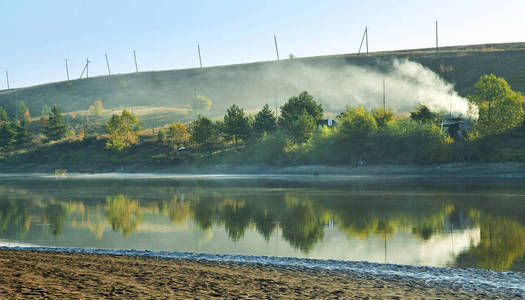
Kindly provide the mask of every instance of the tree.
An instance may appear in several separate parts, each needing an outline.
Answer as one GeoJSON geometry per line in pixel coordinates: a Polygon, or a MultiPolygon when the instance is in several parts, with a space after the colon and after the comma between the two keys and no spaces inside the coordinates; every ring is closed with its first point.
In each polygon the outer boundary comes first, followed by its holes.
{"type": "Polygon", "coordinates": [[[20,146],[22,146],[26,144],[28,140],[29,133],[28,130],[28,126],[29,122],[28,118],[24,118],[20,121],[18,121],[18,123],[16,127],[17,131],[16,136],[16,144],[20,146]]]}
{"type": "Polygon", "coordinates": [[[245,116],[244,111],[234,104],[227,111],[224,117],[224,121],[223,130],[226,137],[231,140],[234,140],[235,144],[237,144],[239,138],[243,140],[247,140],[251,134],[251,130],[249,122],[249,118],[245,116]]]}
{"type": "Polygon", "coordinates": [[[8,118],[6,110],[2,107],[0,105],[0,122],[7,122],[8,120],[8,118]]]}
{"type": "Polygon", "coordinates": [[[191,129],[191,135],[190,140],[195,146],[200,147],[211,147],[213,143],[214,137],[215,139],[216,128],[212,121],[205,117],[199,115],[197,119],[193,121],[190,127],[191,129]]]}
{"type": "Polygon", "coordinates": [[[291,134],[296,142],[302,142],[308,140],[312,135],[317,123],[321,121],[323,116],[323,109],[321,104],[317,104],[311,95],[310,95],[305,91],[295,98],[295,96],[289,99],[286,104],[281,107],[281,115],[279,119],[279,125],[281,126],[291,134]],[[302,125],[308,126],[302,130],[297,127],[302,125]],[[305,135],[300,135],[301,130],[304,134],[305,135]]]}
{"type": "Polygon", "coordinates": [[[26,111],[28,114],[29,110],[28,108],[23,101],[20,101],[18,105],[18,113],[17,118],[18,120],[22,120],[26,114],[26,111]]]}
{"type": "Polygon", "coordinates": [[[338,146],[338,150],[345,149],[345,154],[351,161],[357,159],[361,160],[366,158],[370,152],[373,142],[370,137],[377,131],[377,125],[376,121],[370,112],[366,111],[363,106],[353,108],[349,106],[343,114],[338,125],[338,128],[342,144],[338,146]]]}
{"type": "Polygon", "coordinates": [[[163,144],[166,144],[167,139],[167,135],[165,131],[162,128],[158,130],[157,137],[157,141],[163,144]]]}
{"type": "Polygon", "coordinates": [[[94,115],[96,117],[101,117],[104,110],[103,105],[101,99],[98,99],[94,101],[94,102],[89,108],[88,110],[90,114],[94,115]]]}
{"type": "Polygon", "coordinates": [[[15,144],[16,142],[17,130],[16,121],[3,121],[1,122],[0,123],[0,147],[4,148],[8,148],[15,144]]]}
{"type": "Polygon", "coordinates": [[[45,122],[44,133],[48,138],[50,140],[59,140],[65,137],[67,133],[67,127],[64,116],[63,117],[59,106],[55,104],[50,114],[49,114],[48,118],[45,122]]]}
{"type": "Polygon", "coordinates": [[[168,138],[170,142],[176,145],[181,145],[187,143],[189,139],[189,134],[187,130],[186,126],[181,123],[174,123],[169,127],[168,132],[168,138]]]}
{"type": "Polygon", "coordinates": [[[521,125],[523,121],[524,113],[521,103],[521,93],[513,91],[508,83],[502,78],[491,74],[482,76],[475,85],[473,94],[468,96],[468,99],[471,104],[477,106],[478,110],[478,119],[475,128],[482,135],[489,135],[501,133],[507,130],[521,125]]]}
{"type": "Polygon", "coordinates": [[[288,128],[288,132],[295,143],[301,143],[309,141],[313,134],[317,126],[317,125],[313,117],[304,110],[304,111],[295,118],[287,127],[288,128]]]}
{"type": "Polygon", "coordinates": [[[106,144],[106,148],[117,151],[121,151],[130,146],[139,142],[138,132],[142,129],[142,122],[137,119],[136,115],[131,113],[124,109],[121,115],[113,114],[110,120],[106,124],[106,131],[110,136],[110,140],[106,144]]]}
{"type": "Polygon", "coordinates": [[[415,121],[422,124],[426,124],[436,122],[436,120],[440,117],[435,113],[431,112],[429,108],[426,106],[422,104],[417,104],[414,110],[410,112],[410,118],[415,121]]]}
{"type": "Polygon", "coordinates": [[[276,130],[276,125],[277,119],[274,114],[267,103],[255,116],[253,127],[254,131],[257,136],[262,136],[265,132],[270,133],[276,130]]]}
{"type": "Polygon", "coordinates": [[[209,111],[213,103],[212,100],[205,96],[201,95],[197,95],[194,99],[191,108],[194,114],[198,114],[203,111],[209,111]]]}
{"type": "Polygon", "coordinates": [[[367,137],[376,132],[378,126],[376,121],[374,117],[369,112],[365,110],[363,106],[354,108],[348,107],[340,119],[340,123],[339,127],[341,135],[345,138],[353,140],[359,140],[367,137]]]}
{"type": "Polygon", "coordinates": [[[51,110],[47,104],[44,104],[42,108],[41,115],[42,116],[48,116],[49,114],[50,112],[51,114],[51,110]]]}
{"type": "Polygon", "coordinates": [[[393,112],[391,110],[387,110],[383,107],[376,109],[373,112],[373,116],[376,121],[378,128],[382,128],[386,127],[388,122],[392,121],[394,116],[393,112]]]}

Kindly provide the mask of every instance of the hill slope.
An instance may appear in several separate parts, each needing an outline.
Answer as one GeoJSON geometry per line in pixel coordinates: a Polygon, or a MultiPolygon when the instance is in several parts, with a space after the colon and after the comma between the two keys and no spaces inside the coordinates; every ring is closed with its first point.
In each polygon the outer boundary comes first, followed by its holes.
{"type": "MultiPolygon", "coordinates": [[[[284,103],[287,98],[304,90],[312,91],[328,111],[336,111],[342,108],[331,105],[345,94],[332,95],[321,90],[324,88],[316,85],[317,79],[312,72],[317,68],[333,71],[333,80],[340,80],[337,70],[350,66],[358,66],[367,69],[383,70],[391,67],[393,59],[407,59],[421,64],[438,74],[448,82],[453,83],[461,96],[468,94],[479,77],[489,72],[504,77],[514,89],[525,92],[525,43],[513,43],[451,47],[443,48],[438,52],[433,49],[426,49],[371,53],[369,56],[357,56],[353,54],[313,57],[273,62],[263,62],[206,68],[134,73],[52,83],[24,88],[0,91],[0,105],[6,108],[10,115],[14,115],[16,99],[25,102],[34,117],[39,115],[44,105],[59,104],[64,111],[86,110],[96,99],[102,99],[105,108],[140,106],[152,107],[167,106],[182,108],[189,108],[196,94],[205,95],[214,101],[211,114],[221,114],[234,102],[247,109],[259,108],[266,102],[272,106],[284,103]]],[[[324,71],[323,76],[331,76],[324,71]]],[[[352,88],[352,83],[348,81],[348,86],[352,88]]]]}

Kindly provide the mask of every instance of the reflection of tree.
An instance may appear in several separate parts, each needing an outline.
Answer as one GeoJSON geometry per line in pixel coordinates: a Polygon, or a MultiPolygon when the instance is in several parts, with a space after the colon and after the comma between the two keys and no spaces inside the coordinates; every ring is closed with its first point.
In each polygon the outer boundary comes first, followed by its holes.
{"type": "Polygon", "coordinates": [[[481,213],[473,210],[470,214],[475,218],[479,218],[480,234],[481,241],[478,245],[472,246],[468,252],[463,254],[458,257],[458,265],[461,267],[467,267],[473,264],[478,268],[489,269],[497,271],[504,271],[509,269],[515,260],[525,255],[525,226],[513,220],[503,217],[490,214],[481,213]]]}
{"type": "Polygon", "coordinates": [[[248,227],[250,223],[250,216],[253,210],[249,207],[247,207],[244,201],[235,200],[231,200],[227,199],[224,206],[222,210],[222,219],[224,222],[225,228],[229,236],[233,241],[237,241],[243,237],[245,231],[248,227]]]}
{"type": "Polygon", "coordinates": [[[259,210],[255,213],[254,220],[257,231],[261,234],[262,234],[265,240],[268,241],[271,235],[277,226],[277,221],[276,219],[272,214],[268,213],[268,210],[259,210]]]}
{"type": "Polygon", "coordinates": [[[137,200],[133,200],[121,194],[115,197],[107,196],[106,201],[106,215],[108,220],[111,224],[113,231],[121,231],[126,236],[135,231],[138,225],[142,220],[142,215],[140,211],[140,205],[137,200]]]}
{"type": "Polygon", "coordinates": [[[210,229],[213,224],[215,218],[215,214],[218,208],[215,206],[213,201],[200,201],[199,199],[195,199],[192,206],[193,212],[193,216],[199,228],[203,229],[210,229]]]}
{"type": "Polygon", "coordinates": [[[281,219],[281,224],[283,237],[290,242],[291,246],[298,248],[302,251],[307,253],[311,250],[317,241],[322,239],[324,234],[323,225],[311,206],[304,203],[300,203],[287,209],[284,213],[281,219]]]}
{"type": "Polygon", "coordinates": [[[30,227],[31,217],[28,212],[29,208],[27,206],[28,203],[25,201],[20,201],[17,199],[13,199],[11,198],[5,201],[0,201],[0,233],[5,233],[9,227],[14,225],[18,233],[22,235],[22,236],[26,234],[30,227]]]}
{"type": "Polygon", "coordinates": [[[42,215],[42,223],[46,224],[50,224],[52,227],[52,232],[55,237],[62,232],[65,216],[66,218],[66,211],[64,207],[59,203],[49,203],[44,209],[42,215]]]}
{"type": "Polygon", "coordinates": [[[190,213],[190,205],[188,201],[182,201],[175,195],[171,201],[167,202],[163,202],[162,206],[162,210],[167,212],[169,216],[171,221],[175,224],[180,224],[185,221],[188,217],[190,213]]]}

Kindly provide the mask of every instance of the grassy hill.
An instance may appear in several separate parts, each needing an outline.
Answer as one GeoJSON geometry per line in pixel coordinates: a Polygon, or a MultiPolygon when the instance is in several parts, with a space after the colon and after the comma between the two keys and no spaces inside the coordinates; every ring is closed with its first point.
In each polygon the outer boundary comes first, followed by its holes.
{"type": "MultiPolygon", "coordinates": [[[[226,108],[235,103],[249,110],[259,108],[266,102],[272,106],[284,103],[289,96],[297,94],[302,90],[309,90],[313,78],[305,79],[298,75],[304,67],[321,67],[331,70],[335,70],[351,65],[369,68],[388,68],[388,62],[395,58],[415,61],[432,70],[450,83],[454,83],[459,94],[464,96],[472,90],[474,84],[481,75],[491,73],[504,77],[511,85],[514,90],[525,91],[525,43],[462,46],[441,48],[438,53],[433,49],[423,49],[372,53],[368,56],[349,54],[313,57],[285,60],[278,62],[263,62],[205,68],[133,73],[51,83],[31,87],[0,91],[0,105],[6,108],[10,115],[14,115],[16,99],[23,101],[29,108],[32,116],[39,116],[44,105],[59,104],[65,112],[85,110],[97,99],[101,99],[105,108],[115,109],[133,107],[171,107],[179,109],[189,108],[196,94],[202,94],[212,99],[214,103],[209,115],[223,114],[226,108]]],[[[329,110],[332,99],[325,96],[320,102],[329,110]]]]}

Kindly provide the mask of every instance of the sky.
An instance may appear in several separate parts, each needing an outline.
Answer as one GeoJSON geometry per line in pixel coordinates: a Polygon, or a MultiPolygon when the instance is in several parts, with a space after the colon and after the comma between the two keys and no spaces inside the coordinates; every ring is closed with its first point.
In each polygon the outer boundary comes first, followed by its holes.
{"type": "Polygon", "coordinates": [[[199,67],[197,44],[200,44],[204,67],[271,60],[276,58],[273,38],[276,34],[281,58],[286,58],[290,54],[300,57],[357,52],[365,26],[369,27],[369,51],[379,51],[433,47],[435,43],[435,20],[439,21],[439,45],[444,46],[525,41],[525,19],[522,14],[525,9],[525,1],[521,0],[424,0],[379,0],[269,1],[218,1],[208,0],[192,1],[78,0],[0,0],[1,41],[0,46],[0,90],[6,89],[5,71],[9,72],[10,87],[22,87],[50,82],[66,80],[65,60],[67,58],[71,80],[79,77],[87,57],[90,61],[89,77],[108,74],[104,54],[108,54],[112,74],[135,72],[132,49],[136,50],[139,71],[150,71],[199,67]]]}

